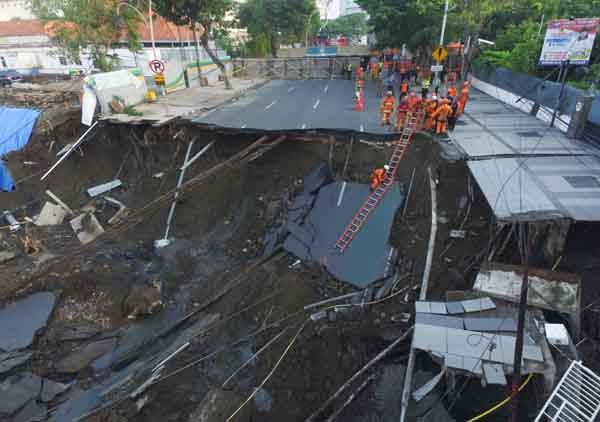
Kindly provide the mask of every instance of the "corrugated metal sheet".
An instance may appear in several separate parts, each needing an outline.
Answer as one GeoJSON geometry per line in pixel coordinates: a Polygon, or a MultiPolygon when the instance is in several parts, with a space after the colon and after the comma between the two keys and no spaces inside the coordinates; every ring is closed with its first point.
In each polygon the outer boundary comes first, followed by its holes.
{"type": "Polygon", "coordinates": [[[499,219],[506,220],[531,219],[529,220],[568,217],[578,221],[600,221],[600,187],[575,187],[564,177],[575,176],[588,176],[600,179],[600,159],[594,156],[565,156],[561,157],[499,158],[467,162],[469,167],[495,214],[499,219]]]}

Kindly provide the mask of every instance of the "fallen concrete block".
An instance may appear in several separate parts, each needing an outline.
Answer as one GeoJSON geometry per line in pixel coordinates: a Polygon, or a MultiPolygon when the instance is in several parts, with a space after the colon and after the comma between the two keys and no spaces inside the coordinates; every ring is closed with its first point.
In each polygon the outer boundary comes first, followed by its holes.
{"type": "Polygon", "coordinates": [[[70,221],[71,226],[75,232],[78,238],[82,244],[86,244],[92,242],[99,236],[104,233],[104,230],[94,215],[90,213],[82,214],[75,218],[70,221]]]}
{"type": "Polygon", "coordinates": [[[39,215],[35,220],[35,224],[38,226],[44,226],[57,225],[62,224],[67,214],[67,212],[62,206],[54,204],[50,202],[46,202],[43,207],[39,215]]]}
{"type": "Polygon", "coordinates": [[[122,186],[122,181],[118,179],[113,180],[113,181],[99,185],[96,186],[88,189],[87,192],[90,197],[94,197],[102,194],[107,192],[120,186],[122,186]]]}
{"type": "Polygon", "coordinates": [[[51,401],[58,395],[70,388],[70,385],[61,383],[48,379],[44,378],[43,380],[41,393],[40,398],[43,402],[47,402],[51,401]]]}

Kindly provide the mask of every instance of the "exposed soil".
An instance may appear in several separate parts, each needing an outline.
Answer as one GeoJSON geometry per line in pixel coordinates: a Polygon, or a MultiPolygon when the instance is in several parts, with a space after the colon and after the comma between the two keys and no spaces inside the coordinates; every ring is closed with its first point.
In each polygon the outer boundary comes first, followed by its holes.
{"type": "MultiPolygon", "coordinates": [[[[27,234],[38,242],[41,249],[35,256],[21,252],[19,257],[3,265],[0,296],[4,300],[38,290],[50,290],[60,296],[47,328],[33,344],[34,355],[29,370],[64,381],[78,380],[83,387],[96,381],[89,369],[70,375],[56,372],[52,364],[89,340],[61,341],[59,334],[64,327],[84,326],[99,330],[99,336],[110,337],[132,323],[122,305],[132,286],[159,280],[165,309],[191,312],[220,291],[248,265],[263,256],[263,239],[267,228],[280,222],[284,193],[294,191],[296,182],[330,154],[328,142],[286,141],[241,169],[223,172],[178,201],[172,233],[177,241],[156,254],[152,243],[163,236],[168,207],[164,207],[138,225],[109,241],[100,241],[82,252],[68,222],[50,228],[28,225],[27,234]],[[63,258],[36,275],[49,257],[63,258]]],[[[163,373],[172,375],[148,389],[142,408],[129,398],[94,415],[90,420],[192,421],[209,389],[219,387],[237,368],[282,330],[287,331],[229,383],[226,389],[237,399],[233,411],[255,390],[278,362],[300,327],[304,327],[277,369],[248,406],[251,421],[301,421],[313,412],[349,377],[411,325],[405,317],[418,290],[414,289],[372,306],[328,315],[319,321],[307,323],[310,312],[302,311],[305,305],[354,290],[334,280],[320,269],[305,263],[299,270],[289,268],[296,258],[285,255],[244,274],[239,285],[194,318],[218,314],[220,322],[170,361],[163,373]],[[283,322],[233,347],[231,343],[260,328],[287,317],[283,322]],[[224,350],[178,373],[173,372],[220,348],[224,350]]],[[[124,185],[108,194],[136,210],[173,187],[186,150],[185,140],[197,137],[195,152],[215,138],[215,147],[188,169],[187,180],[239,151],[256,139],[197,131],[189,126],[158,129],[105,127],[62,165],[44,183],[39,181],[40,173],[56,161],[55,152],[81,132],[76,122],[56,130],[52,152],[49,139],[35,139],[25,150],[11,154],[7,162],[17,183],[17,191],[3,195],[3,208],[11,209],[19,220],[36,215],[47,198],[44,193],[48,188],[77,212],[90,203],[96,207],[95,215],[103,227],[117,210],[87,196],[86,188],[118,178],[124,185]],[[22,164],[34,160],[35,167],[22,164]]],[[[431,225],[428,166],[437,180],[438,232],[428,297],[443,299],[447,290],[470,289],[482,250],[488,248],[490,209],[476,186],[471,207],[467,195],[468,171],[464,163],[441,161],[437,142],[418,134],[401,164],[398,179],[405,193],[414,175],[405,215],[399,208],[389,242],[399,249],[400,270],[407,275],[399,287],[420,285],[431,225]],[[465,230],[465,239],[449,239],[452,228],[465,230]]],[[[368,183],[370,170],[387,162],[392,147],[355,142],[346,178],[368,183]]],[[[389,421],[372,388],[368,387],[341,415],[339,421],[389,421]]],[[[1,248],[21,251],[25,230],[16,233],[0,230],[1,248]]],[[[342,138],[333,151],[333,170],[340,178],[349,143],[342,138]]],[[[407,341],[385,359],[386,364],[404,363],[409,346],[407,341]]]]}

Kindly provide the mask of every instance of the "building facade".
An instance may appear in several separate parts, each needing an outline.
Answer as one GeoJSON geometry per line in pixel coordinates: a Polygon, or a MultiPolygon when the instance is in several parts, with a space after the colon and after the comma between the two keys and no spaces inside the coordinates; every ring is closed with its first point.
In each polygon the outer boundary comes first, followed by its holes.
{"type": "MultiPolygon", "coordinates": [[[[184,69],[196,74],[197,64],[200,64],[200,72],[207,73],[213,72],[216,67],[202,47],[196,44],[193,33],[188,27],[178,27],[159,17],[154,20],[155,48],[152,47],[149,27],[141,24],[139,31],[142,47],[137,53],[128,50],[124,39],[122,46],[110,50],[109,54],[118,60],[118,68],[138,68],[148,78],[154,76],[148,62],[156,58],[165,62],[167,84],[173,87],[185,86],[184,69]]],[[[0,70],[13,69],[25,75],[49,74],[54,75],[66,75],[74,73],[88,74],[94,71],[93,62],[84,50],[80,57],[80,63],[74,63],[56,47],[52,43],[49,27],[39,20],[11,20],[0,22],[0,70]]],[[[217,50],[214,43],[210,43],[220,57],[227,59],[225,52],[217,50]]]]}
{"type": "Polygon", "coordinates": [[[35,18],[31,11],[31,0],[0,0],[0,21],[8,21],[16,19],[28,20],[35,18]]]}

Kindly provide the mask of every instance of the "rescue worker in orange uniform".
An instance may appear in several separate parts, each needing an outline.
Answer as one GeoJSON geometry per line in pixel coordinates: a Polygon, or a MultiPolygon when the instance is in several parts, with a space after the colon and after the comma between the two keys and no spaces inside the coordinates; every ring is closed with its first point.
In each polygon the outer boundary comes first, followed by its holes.
{"type": "Polygon", "coordinates": [[[382,168],[378,168],[373,170],[371,174],[371,189],[372,191],[376,190],[379,186],[385,179],[386,174],[389,169],[389,165],[384,165],[384,167],[382,168]]]}
{"type": "Polygon", "coordinates": [[[458,115],[462,114],[463,113],[468,99],[469,93],[469,82],[465,82],[461,90],[461,94],[458,103],[458,115]]]}
{"type": "Polygon", "coordinates": [[[400,87],[400,96],[401,98],[407,95],[409,90],[409,86],[407,81],[406,80],[402,80],[400,87]]]}
{"type": "Polygon", "coordinates": [[[414,92],[410,92],[407,98],[408,109],[407,118],[409,121],[412,117],[418,110],[417,110],[420,100],[414,92]]]}
{"type": "Polygon", "coordinates": [[[437,119],[436,124],[436,135],[445,135],[447,132],[447,125],[448,117],[452,114],[452,109],[448,102],[445,98],[441,100],[440,104],[437,109],[433,115],[433,119],[437,119]]]}
{"type": "Polygon", "coordinates": [[[406,122],[407,116],[410,110],[409,105],[407,99],[402,99],[398,106],[395,126],[397,129],[401,129],[405,126],[406,122]]]}
{"type": "Polygon", "coordinates": [[[448,89],[447,92],[447,96],[449,97],[456,98],[457,93],[457,89],[456,89],[455,85],[451,85],[448,89]]]}
{"type": "Polygon", "coordinates": [[[394,104],[395,100],[392,91],[388,91],[381,104],[380,111],[382,116],[381,121],[382,126],[390,124],[390,119],[392,114],[394,110],[394,104]]]}
{"type": "Polygon", "coordinates": [[[434,126],[434,115],[437,109],[437,99],[435,96],[426,103],[425,108],[425,112],[426,118],[423,126],[425,130],[429,131],[433,130],[434,126]]]}
{"type": "Polygon", "coordinates": [[[364,71],[363,67],[359,64],[357,68],[357,80],[364,79],[364,71]]]}

